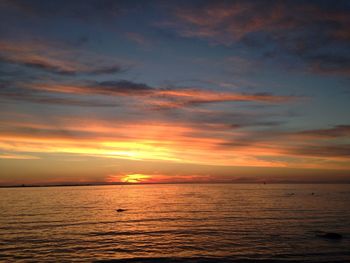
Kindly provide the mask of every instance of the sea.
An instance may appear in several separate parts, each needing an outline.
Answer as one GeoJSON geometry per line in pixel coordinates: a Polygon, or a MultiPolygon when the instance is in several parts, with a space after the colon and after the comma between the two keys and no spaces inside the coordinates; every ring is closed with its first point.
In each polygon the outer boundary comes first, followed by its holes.
{"type": "Polygon", "coordinates": [[[0,262],[193,262],[338,262],[350,262],[350,184],[320,184],[155,184],[141,185],[128,185],[45,187],[0,188],[0,262]],[[343,235],[338,239],[329,239],[324,236],[328,232],[343,235]]]}

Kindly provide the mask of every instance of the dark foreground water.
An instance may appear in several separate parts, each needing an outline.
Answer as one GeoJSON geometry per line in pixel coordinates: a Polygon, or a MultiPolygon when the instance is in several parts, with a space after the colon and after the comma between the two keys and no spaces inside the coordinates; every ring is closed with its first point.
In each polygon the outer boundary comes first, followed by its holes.
{"type": "Polygon", "coordinates": [[[131,262],[297,262],[350,262],[350,185],[230,185],[226,184],[198,185],[137,185],[115,186],[26,188],[0,189],[0,262],[39,262],[57,262],[113,260],[131,262]],[[340,240],[328,240],[317,236],[318,231],[338,232],[345,236],[340,240]],[[120,208],[128,210],[123,212],[115,212],[120,208]]]}

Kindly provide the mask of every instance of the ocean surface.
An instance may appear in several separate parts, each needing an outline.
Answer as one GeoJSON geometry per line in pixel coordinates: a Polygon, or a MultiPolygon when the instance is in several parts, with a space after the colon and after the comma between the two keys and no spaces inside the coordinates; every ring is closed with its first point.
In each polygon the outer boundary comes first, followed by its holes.
{"type": "Polygon", "coordinates": [[[112,260],[119,262],[350,262],[350,185],[334,185],[230,184],[166,184],[162,185],[141,185],[11,188],[0,189],[0,262],[86,262],[112,260]],[[341,233],[344,237],[339,240],[329,240],[319,236],[320,231],[341,233]],[[117,212],[116,209],[127,209],[123,212],[117,212]]]}

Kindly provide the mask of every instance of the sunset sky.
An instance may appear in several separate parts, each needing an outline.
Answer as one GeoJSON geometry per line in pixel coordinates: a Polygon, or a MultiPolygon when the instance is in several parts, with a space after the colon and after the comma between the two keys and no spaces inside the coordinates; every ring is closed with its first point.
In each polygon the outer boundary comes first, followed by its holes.
{"type": "Polygon", "coordinates": [[[0,185],[123,182],[134,183],[199,182],[350,182],[350,1],[111,1],[107,0],[53,1],[0,0],[0,185]]]}

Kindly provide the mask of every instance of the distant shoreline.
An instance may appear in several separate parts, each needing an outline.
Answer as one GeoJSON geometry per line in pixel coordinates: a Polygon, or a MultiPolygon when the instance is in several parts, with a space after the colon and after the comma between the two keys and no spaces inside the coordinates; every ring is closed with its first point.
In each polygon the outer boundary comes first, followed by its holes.
{"type": "Polygon", "coordinates": [[[187,184],[185,185],[194,184],[198,184],[202,185],[209,184],[251,184],[260,185],[283,184],[293,184],[297,185],[304,184],[323,184],[321,185],[328,184],[350,184],[350,182],[347,181],[343,182],[270,182],[265,184],[262,182],[206,182],[176,182],[172,183],[168,182],[160,183],[100,183],[78,184],[55,184],[31,185],[27,184],[13,185],[6,185],[0,186],[0,188],[21,188],[56,187],[73,187],[96,186],[124,186],[135,185],[133,186],[140,185],[174,185],[179,184],[177,185],[187,184]]]}

